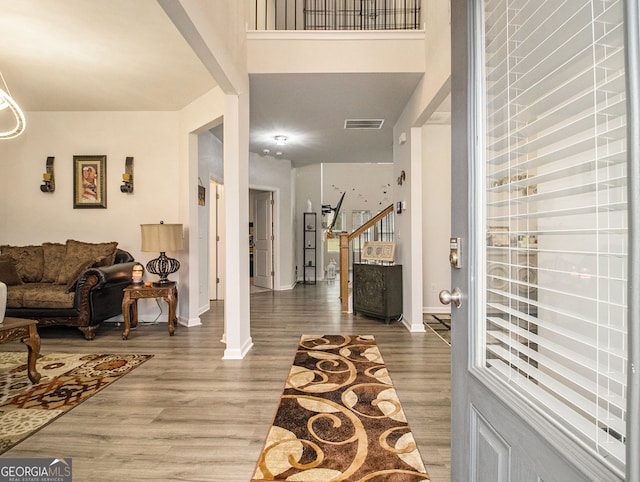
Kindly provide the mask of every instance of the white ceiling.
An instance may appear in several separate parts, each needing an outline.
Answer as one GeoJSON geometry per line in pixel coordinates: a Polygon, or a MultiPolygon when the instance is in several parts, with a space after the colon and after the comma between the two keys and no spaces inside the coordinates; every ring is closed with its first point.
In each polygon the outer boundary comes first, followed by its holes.
{"type": "Polygon", "coordinates": [[[270,150],[270,155],[275,155],[278,150],[282,150],[284,156],[298,165],[326,162],[392,162],[393,127],[420,79],[418,74],[272,74],[251,76],[251,124],[250,151],[261,153],[266,148],[270,150]],[[345,130],[345,119],[383,119],[382,129],[368,129],[345,130]],[[275,146],[274,135],[285,134],[289,139],[285,147],[275,146]]]}
{"type": "MultiPolygon", "coordinates": [[[[27,130],[29,111],[131,111],[178,110],[213,88],[216,84],[155,0],[0,0],[0,70],[13,97],[27,113],[27,130]]],[[[272,74],[251,76],[251,120],[250,151],[261,153],[267,148],[273,156],[281,149],[283,158],[292,160],[296,166],[320,162],[392,162],[392,128],[420,79],[418,74],[272,74]],[[385,120],[381,130],[344,130],[344,119],[379,118],[385,120]],[[290,139],[285,147],[276,147],[272,137],[277,134],[284,134],[290,139]]]]}
{"type": "Polygon", "coordinates": [[[0,69],[13,97],[25,111],[152,110],[178,110],[215,86],[216,84],[155,0],[0,0],[0,69]]]}

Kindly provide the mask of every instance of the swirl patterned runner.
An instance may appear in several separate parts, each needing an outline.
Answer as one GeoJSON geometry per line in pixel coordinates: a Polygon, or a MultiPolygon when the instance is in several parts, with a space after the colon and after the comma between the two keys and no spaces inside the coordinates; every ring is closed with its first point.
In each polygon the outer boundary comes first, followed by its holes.
{"type": "Polygon", "coordinates": [[[254,472],[252,482],[272,480],[281,481],[322,481],[413,482],[430,480],[428,476],[396,393],[373,336],[319,335],[302,335],[275,417],[254,472]]]}

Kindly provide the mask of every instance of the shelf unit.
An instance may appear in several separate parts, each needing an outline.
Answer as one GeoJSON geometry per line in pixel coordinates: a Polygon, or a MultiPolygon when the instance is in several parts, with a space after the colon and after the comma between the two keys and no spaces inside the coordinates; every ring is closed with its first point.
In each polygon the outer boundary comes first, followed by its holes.
{"type": "Polygon", "coordinates": [[[316,230],[317,224],[316,212],[305,212],[303,218],[304,221],[303,226],[303,284],[316,284],[317,280],[317,254],[316,250],[317,234],[316,230]]]}

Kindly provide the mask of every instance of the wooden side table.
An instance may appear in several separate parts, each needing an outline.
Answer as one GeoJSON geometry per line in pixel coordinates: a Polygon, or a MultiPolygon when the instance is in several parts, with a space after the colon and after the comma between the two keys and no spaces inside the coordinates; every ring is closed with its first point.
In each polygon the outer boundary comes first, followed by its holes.
{"type": "Polygon", "coordinates": [[[122,335],[123,340],[127,340],[131,327],[136,327],[138,322],[138,312],[137,303],[138,299],[149,298],[161,298],[167,303],[169,308],[168,321],[168,331],[171,337],[174,335],[175,329],[174,322],[177,322],[176,311],[177,306],[178,294],[176,283],[174,282],[161,285],[155,285],[149,286],[132,284],[124,289],[124,295],[122,303],[122,311],[124,319],[124,329],[122,335]]]}
{"type": "Polygon", "coordinates": [[[13,341],[21,341],[28,347],[28,376],[31,382],[36,385],[42,376],[36,371],[36,362],[39,354],[40,346],[40,338],[36,328],[37,322],[36,320],[6,317],[0,325],[0,344],[13,341]]]}

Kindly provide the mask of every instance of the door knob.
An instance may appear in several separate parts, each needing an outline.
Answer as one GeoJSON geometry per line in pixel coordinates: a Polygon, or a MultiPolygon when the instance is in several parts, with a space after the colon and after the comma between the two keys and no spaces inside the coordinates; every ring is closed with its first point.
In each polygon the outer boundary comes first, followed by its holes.
{"type": "Polygon", "coordinates": [[[449,305],[452,301],[458,309],[461,304],[462,294],[458,288],[454,288],[452,292],[445,290],[440,291],[439,295],[439,299],[442,304],[449,305]]]}

